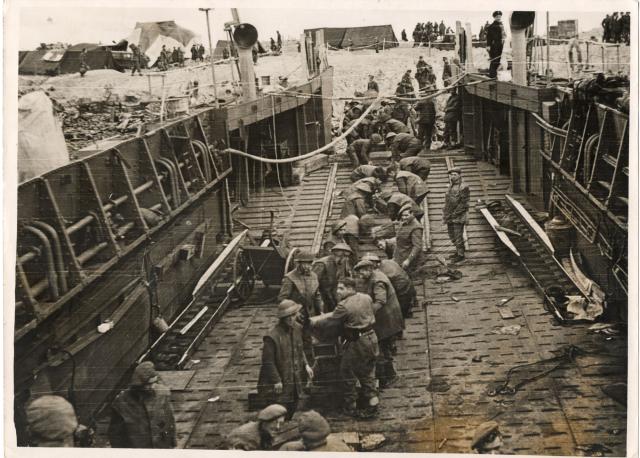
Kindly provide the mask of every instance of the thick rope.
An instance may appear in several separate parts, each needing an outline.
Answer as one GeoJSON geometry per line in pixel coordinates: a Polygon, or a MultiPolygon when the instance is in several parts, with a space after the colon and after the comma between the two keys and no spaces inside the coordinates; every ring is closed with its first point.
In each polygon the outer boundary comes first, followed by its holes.
{"type": "Polygon", "coordinates": [[[372,103],[354,123],[341,135],[329,143],[315,150],[300,156],[283,159],[274,159],[261,157],[232,148],[228,148],[224,150],[225,152],[236,155],[249,158],[260,162],[272,164],[281,164],[292,163],[312,157],[325,151],[333,147],[337,143],[347,137],[365,118],[381,100],[381,97],[377,97],[372,103]]]}

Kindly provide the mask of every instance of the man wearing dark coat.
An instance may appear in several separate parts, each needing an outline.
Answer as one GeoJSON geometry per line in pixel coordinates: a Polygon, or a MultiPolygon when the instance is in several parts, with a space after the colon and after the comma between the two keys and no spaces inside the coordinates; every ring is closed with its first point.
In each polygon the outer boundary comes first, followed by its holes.
{"type": "Polygon", "coordinates": [[[397,375],[393,364],[396,338],[402,333],[404,326],[404,318],[394,289],[388,278],[381,272],[374,269],[374,264],[369,261],[360,261],[355,268],[357,274],[362,281],[358,288],[373,299],[373,307],[375,311],[375,321],[374,328],[378,341],[380,353],[376,365],[376,376],[380,383],[380,388],[385,388],[397,381],[397,375]]]}
{"type": "Polygon", "coordinates": [[[444,117],[445,127],[443,135],[443,148],[454,148],[458,142],[458,137],[457,130],[458,122],[461,116],[461,101],[454,88],[446,104],[444,117]]]}
{"type": "Polygon", "coordinates": [[[443,57],[443,71],[442,76],[443,82],[445,87],[447,87],[451,84],[452,72],[451,66],[447,58],[448,57],[443,57]]]}
{"type": "Polygon", "coordinates": [[[191,58],[192,62],[196,62],[198,59],[198,51],[196,47],[195,42],[190,49],[191,54],[191,58]]]}
{"type": "Polygon", "coordinates": [[[389,147],[395,160],[399,160],[406,157],[418,155],[422,149],[423,146],[421,141],[409,133],[402,133],[396,134],[393,132],[389,132],[385,138],[385,142],[389,147]]]}
{"type": "Polygon", "coordinates": [[[405,29],[402,29],[401,36],[401,40],[406,42],[408,41],[406,31],[405,29]]]}
{"type": "Polygon", "coordinates": [[[413,205],[409,205],[405,204],[399,211],[400,220],[396,228],[396,241],[393,256],[393,260],[401,266],[405,271],[409,272],[419,265],[421,261],[423,231],[423,227],[416,219],[414,215],[413,205]]]}
{"type": "Polygon", "coordinates": [[[313,272],[317,275],[320,285],[320,291],[325,308],[323,312],[330,312],[334,310],[338,302],[337,291],[338,281],[349,276],[348,263],[347,259],[352,253],[351,247],[343,243],[338,243],[331,248],[331,254],[322,258],[316,260],[312,266],[313,272]]]}
{"type": "Polygon", "coordinates": [[[298,251],[295,256],[296,268],[284,276],[279,294],[277,298],[278,302],[288,299],[302,305],[301,314],[303,326],[303,338],[306,354],[309,361],[311,359],[312,351],[312,345],[311,336],[309,332],[309,321],[310,317],[321,314],[323,310],[323,305],[319,287],[319,281],[317,276],[311,269],[314,258],[310,252],[304,251],[298,251]]]}
{"type": "Polygon", "coordinates": [[[258,392],[260,397],[270,400],[286,407],[289,419],[297,409],[299,401],[304,397],[304,389],[307,379],[313,379],[313,372],[305,355],[299,314],[302,306],[288,299],[279,302],[277,314],[278,322],[263,338],[263,344],[262,362],[258,382],[258,392]]]}
{"type": "Polygon", "coordinates": [[[407,195],[413,199],[418,205],[424,200],[428,191],[427,187],[421,177],[409,171],[401,170],[395,174],[395,181],[399,192],[407,195]]]}
{"type": "Polygon", "coordinates": [[[413,313],[412,310],[417,301],[417,292],[409,275],[392,259],[382,259],[374,254],[367,254],[361,259],[371,261],[376,269],[383,273],[390,281],[395,291],[404,317],[407,318],[411,317],[413,313]]]}
{"type": "Polygon", "coordinates": [[[443,211],[443,223],[447,225],[448,234],[451,241],[456,248],[456,252],[451,257],[453,262],[458,262],[465,259],[464,227],[467,221],[468,207],[469,209],[470,190],[468,185],[461,180],[461,168],[455,167],[449,170],[450,184],[445,196],[445,205],[443,211]]]}
{"type": "Polygon", "coordinates": [[[287,408],[279,404],[271,404],[259,412],[257,417],[257,421],[251,421],[235,428],[227,435],[227,449],[232,450],[254,451],[257,450],[266,451],[270,451],[274,449],[274,439],[279,433],[284,423],[287,412],[287,408]]]}
{"type": "Polygon", "coordinates": [[[432,137],[436,119],[436,109],[433,97],[428,99],[422,99],[417,102],[414,108],[418,116],[417,121],[418,129],[417,138],[422,141],[422,144],[425,150],[430,150],[432,137]]]}
{"type": "Polygon", "coordinates": [[[141,68],[144,64],[142,60],[142,54],[139,47],[132,43],[130,47],[132,51],[133,59],[132,58],[133,63],[132,76],[134,75],[137,70],[139,74],[142,75],[141,68]]]}
{"type": "Polygon", "coordinates": [[[400,160],[399,163],[400,170],[403,170],[411,172],[419,176],[422,180],[426,182],[430,172],[431,164],[429,160],[424,157],[420,157],[412,156],[400,160]]]}
{"type": "Polygon", "coordinates": [[[175,420],[170,402],[170,389],[160,384],[153,363],[149,361],[145,361],[137,366],[133,373],[129,388],[123,391],[116,397],[111,406],[111,418],[108,431],[109,442],[112,448],[175,448],[177,444],[175,420]]]}
{"type": "Polygon", "coordinates": [[[497,78],[497,70],[500,64],[500,61],[503,49],[504,39],[504,28],[501,22],[502,15],[502,11],[495,11],[493,14],[494,22],[490,24],[486,30],[487,36],[487,48],[489,55],[490,62],[489,71],[489,78],[497,78]]]}
{"type": "Polygon", "coordinates": [[[200,61],[204,61],[205,49],[205,48],[201,43],[198,50],[198,56],[200,61]]]}

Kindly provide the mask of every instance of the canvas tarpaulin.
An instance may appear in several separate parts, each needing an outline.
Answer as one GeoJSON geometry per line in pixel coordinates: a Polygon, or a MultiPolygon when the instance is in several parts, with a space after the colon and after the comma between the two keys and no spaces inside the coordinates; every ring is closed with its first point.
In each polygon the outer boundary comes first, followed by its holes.
{"type": "Polygon", "coordinates": [[[200,43],[200,37],[190,30],[177,25],[174,20],[169,21],[136,23],[133,31],[126,40],[128,44],[136,44],[149,58],[148,65],[151,66],[155,64],[160,54],[163,45],[171,52],[174,47],[183,49],[185,58],[191,58],[190,49],[193,43],[200,43]]]}
{"type": "Polygon", "coordinates": [[[51,101],[43,91],[36,91],[27,94],[19,99],[18,114],[18,182],[22,182],[68,163],[69,159],[67,149],[60,122],[56,118],[53,112],[51,101]]]}
{"type": "Polygon", "coordinates": [[[376,37],[381,48],[385,41],[385,47],[393,47],[398,46],[397,39],[391,25],[381,25],[379,26],[351,27],[346,29],[342,42],[342,48],[352,47],[357,48],[369,46],[374,46],[376,37]]]}
{"type": "Polygon", "coordinates": [[[325,43],[334,48],[340,48],[347,28],[332,28],[326,27],[327,28],[304,29],[305,35],[309,32],[315,32],[320,30],[324,30],[324,37],[325,43]]]}

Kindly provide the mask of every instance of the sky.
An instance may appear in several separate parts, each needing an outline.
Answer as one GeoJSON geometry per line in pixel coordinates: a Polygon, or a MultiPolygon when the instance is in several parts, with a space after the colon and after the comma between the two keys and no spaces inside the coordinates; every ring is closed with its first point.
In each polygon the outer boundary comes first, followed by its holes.
{"type": "MultiPolygon", "coordinates": [[[[85,42],[106,44],[127,37],[137,22],[172,20],[200,35],[207,46],[207,30],[205,13],[198,11],[197,4],[186,8],[144,7],[95,7],[82,4],[78,6],[50,7],[50,3],[36,6],[23,6],[18,8],[19,50],[35,49],[40,43],[60,42],[73,43],[85,42]]],[[[373,1],[371,7],[354,9],[304,9],[297,7],[260,9],[252,8],[238,8],[241,21],[253,24],[258,30],[260,40],[267,40],[279,30],[284,38],[298,38],[305,28],[378,25],[391,23],[399,40],[402,28],[406,29],[409,39],[416,22],[438,21],[443,20],[454,29],[456,20],[472,23],[472,33],[477,34],[481,25],[490,20],[493,9],[455,11],[419,10],[381,9],[388,7],[388,2],[373,1]]],[[[580,32],[598,27],[606,11],[602,8],[598,11],[554,11],[549,14],[551,25],[562,19],[578,19],[580,32]]],[[[215,8],[210,12],[213,44],[219,39],[224,39],[224,23],[231,20],[231,8],[215,8]]],[[[545,29],[545,11],[538,11],[536,23],[538,33],[543,34],[545,29]]],[[[509,11],[504,9],[504,21],[507,25],[509,11]]],[[[206,6],[207,2],[202,2],[200,6],[206,6]]]]}

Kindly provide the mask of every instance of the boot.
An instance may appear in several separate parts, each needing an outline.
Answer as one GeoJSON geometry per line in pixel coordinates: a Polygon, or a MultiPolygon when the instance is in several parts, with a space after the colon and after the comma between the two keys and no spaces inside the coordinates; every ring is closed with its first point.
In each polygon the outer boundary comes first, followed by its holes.
{"type": "Polygon", "coordinates": [[[463,254],[457,254],[451,259],[453,263],[455,263],[460,262],[465,260],[465,255],[463,254]]]}

